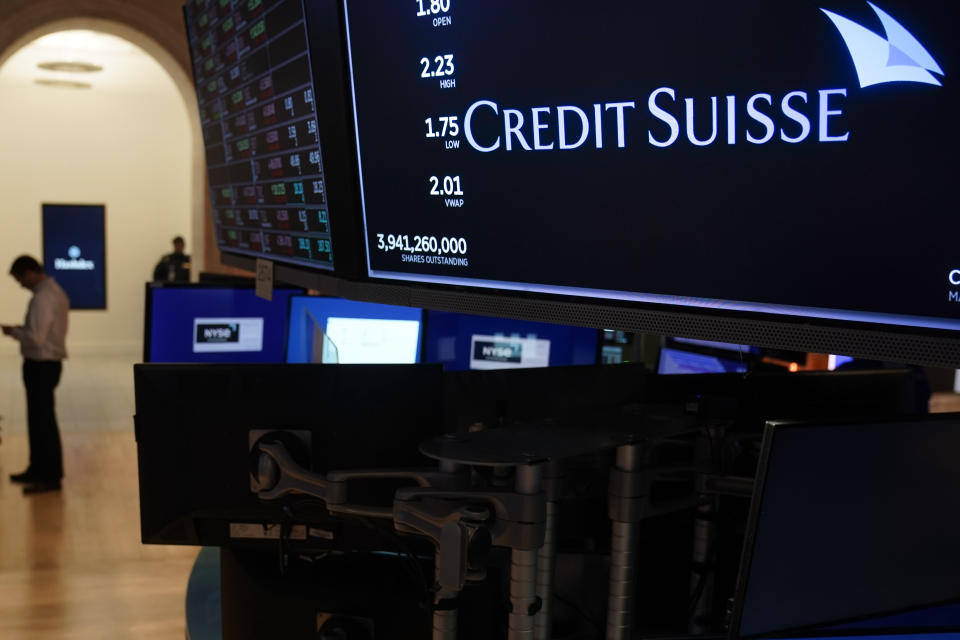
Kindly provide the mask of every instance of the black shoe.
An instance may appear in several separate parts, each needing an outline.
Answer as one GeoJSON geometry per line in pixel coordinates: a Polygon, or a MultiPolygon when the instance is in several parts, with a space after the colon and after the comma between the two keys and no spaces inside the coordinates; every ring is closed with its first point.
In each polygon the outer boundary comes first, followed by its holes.
{"type": "Polygon", "coordinates": [[[35,481],[23,487],[23,495],[30,495],[48,492],[61,491],[61,481],[57,480],[58,481],[35,481]]]}
{"type": "Polygon", "coordinates": [[[34,482],[38,479],[34,473],[29,469],[28,469],[23,472],[15,474],[11,474],[10,477],[11,482],[18,483],[30,483],[34,482]]]}

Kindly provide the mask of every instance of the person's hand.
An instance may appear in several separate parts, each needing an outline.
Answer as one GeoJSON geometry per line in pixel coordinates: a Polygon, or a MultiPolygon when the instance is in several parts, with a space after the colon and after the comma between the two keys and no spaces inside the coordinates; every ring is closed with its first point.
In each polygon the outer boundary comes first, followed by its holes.
{"type": "Polygon", "coordinates": [[[10,325],[0,325],[2,329],[4,335],[11,335],[14,329],[14,327],[10,325]]]}

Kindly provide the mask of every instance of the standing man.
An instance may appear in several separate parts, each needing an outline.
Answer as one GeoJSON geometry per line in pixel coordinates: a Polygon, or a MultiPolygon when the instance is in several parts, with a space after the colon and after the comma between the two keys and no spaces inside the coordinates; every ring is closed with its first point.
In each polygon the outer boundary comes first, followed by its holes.
{"type": "Polygon", "coordinates": [[[164,255],[158,263],[155,268],[153,276],[153,281],[166,282],[190,282],[190,256],[184,253],[185,244],[184,240],[180,235],[172,239],[173,247],[173,253],[164,255]]]}
{"type": "Polygon", "coordinates": [[[9,274],[23,287],[33,292],[23,326],[2,325],[3,333],[19,341],[23,360],[23,377],[27,398],[27,413],[30,455],[30,465],[24,472],[11,475],[11,481],[25,484],[23,494],[28,494],[60,490],[63,475],[61,442],[54,406],[54,390],[59,382],[62,369],[62,361],[66,356],[65,341],[68,325],[69,299],[60,286],[44,272],[43,267],[34,257],[23,255],[14,260],[9,274]]]}

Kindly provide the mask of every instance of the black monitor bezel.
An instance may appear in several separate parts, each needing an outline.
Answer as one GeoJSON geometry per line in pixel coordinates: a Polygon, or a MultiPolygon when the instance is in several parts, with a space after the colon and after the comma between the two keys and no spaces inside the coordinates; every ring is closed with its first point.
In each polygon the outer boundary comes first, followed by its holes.
{"type": "MultiPolygon", "coordinates": [[[[960,336],[950,331],[865,323],[830,321],[801,317],[663,305],[637,304],[608,300],[436,285],[411,284],[369,279],[364,281],[333,277],[325,274],[290,267],[278,263],[275,270],[278,279],[331,295],[365,301],[421,307],[426,309],[503,317],[604,329],[617,329],[639,333],[746,344],[760,347],[853,356],[889,362],[960,368],[960,336]]],[[[255,269],[255,260],[232,254],[222,254],[222,261],[226,265],[250,271],[255,269]]]]}

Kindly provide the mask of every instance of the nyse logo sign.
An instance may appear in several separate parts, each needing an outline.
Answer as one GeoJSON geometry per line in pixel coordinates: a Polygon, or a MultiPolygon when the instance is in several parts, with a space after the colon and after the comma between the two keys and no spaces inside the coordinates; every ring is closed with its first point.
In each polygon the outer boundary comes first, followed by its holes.
{"type": "MultiPolygon", "coordinates": [[[[821,143],[846,143],[851,137],[844,119],[843,101],[848,95],[847,88],[799,89],[778,94],[759,92],[746,97],[736,94],[709,97],[685,97],[674,87],[662,86],[648,93],[645,106],[636,100],[604,101],[589,105],[538,106],[526,109],[509,108],[489,99],[477,100],[467,109],[463,119],[464,135],[469,146],[482,153],[523,151],[528,152],[571,151],[591,145],[600,150],[615,144],[618,149],[628,148],[634,139],[638,114],[643,118],[645,131],[638,135],[654,148],[669,148],[684,138],[693,146],[782,143],[795,144],[811,140],[821,143]]],[[[886,33],[885,38],[838,14],[821,9],[839,30],[852,56],[861,88],[888,82],[916,82],[937,85],[941,84],[932,74],[944,75],[938,64],[914,36],[888,14],[870,3],[886,33]]]]}
{"type": "Polygon", "coordinates": [[[258,352],[263,350],[264,318],[260,317],[231,318],[227,317],[199,317],[193,319],[193,353],[229,353],[258,352]]]}
{"type": "Polygon", "coordinates": [[[201,344],[216,344],[239,343],[239,324],[210,324],[198,323],[196,326],[196,343],[201,344]]]}
{"type": "Polygon", "coordinates": [[[515,363],[519,364],[522,360],[523,352],[523,347],[521,343],[515,342],[477,340],[474,343],[474,359],[490,362],[515,363]]]}
{"type": "Polygon", "coordinates": [[[95,270],[95,265],[94,261],[82,259],[82,251],[78,246],[74,245],[67,250],[68,259],[58,258],[54,259],[54,269],[58,271],[91,271],[95,270]]]}
{"type": "Polygon", "coordinates": [[[540,339],[533,335],[527,337],[491,335],[472,335],[470,369],[489,369],[512,368],[545,367],[549,365],[550,347],[550,340],[540,339]]]}

